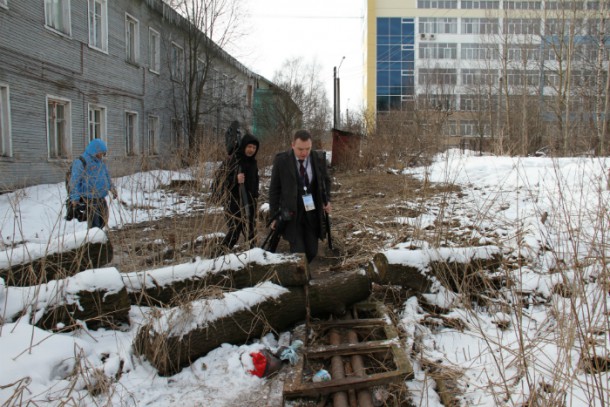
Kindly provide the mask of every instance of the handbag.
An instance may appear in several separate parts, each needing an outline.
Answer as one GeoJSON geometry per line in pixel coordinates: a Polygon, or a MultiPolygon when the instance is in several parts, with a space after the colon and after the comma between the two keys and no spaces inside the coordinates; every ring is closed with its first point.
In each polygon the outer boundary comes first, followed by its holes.
{"type": "Polygon", "coordinates": [[[81,198],[76,206],[73,206],[71,201],[69,197],[65,201],[66,210],[66,214],[65,219],[70,222],[73,218],[80,222],[83,222],[87,220],[87,216],[86,203],[81,198]]]}

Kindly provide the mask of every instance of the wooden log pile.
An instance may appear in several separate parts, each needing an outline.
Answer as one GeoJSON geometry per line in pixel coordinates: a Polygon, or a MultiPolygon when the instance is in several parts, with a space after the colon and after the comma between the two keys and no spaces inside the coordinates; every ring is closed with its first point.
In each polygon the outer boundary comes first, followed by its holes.
{"type": "MultiPolygon", "coordinates": [[[[247,307],[217,318],[213,316],[194,322],[177,308],[164,313],[141,328],[134,343],[137,354],[146,356],[162,375],[172,375],[198,358],[203,356],[223,343],[244,343],[253,338],[257,338],[271,331],[280,332],[305,319],[307,295],[305,287],[285,287],[277,296],[269,297],[261,294],[257,302],[247,307]]],[[[345,307],[368,298],[371,291],[371,283],[366,275],[358,271],[334,274],[320,281],[313,280],[308,288],[310,306],[312,317],[325,317],[336,312],[344,312],[345,307]]],[[[234,298],[225,296],[223,302],[197,304],[203,308],[226,308],[234,298]]]]}
{"type": "MultiPolygon", "coordinates": [[[[55,299],[33,309],[33,318],[38,326],[48,329],[65,329],[78,326],[81,320],[93,328],[103,326],[112,328],[121,323],[128,323],[128,312],[131,305],[159,307],[139,330],[134,343],[135,352],[144,356],[164,375],[172,374],[224,343],[239,344],[273,331],[280,332],[310,317],[324,319],[331,315],[342,315],[351,305],[369,298],[372,283],[398,285],[426,293],[437,280],[451,289],[458,289],[463,282],[480,274],[479,270],[496,268],[502,259],[499,249],[493,246],[477,248],[450,248],[410,250],[402,247],[375,254],[365,273],[360,270],[321,273],[322,278],[310,280],[308,265],[303,255],[282,255],[265,252],[260,249],[148,271],[122,274],[116,269],[87,270],[57,284],[55,299]],[[93,285],[90,273],[110,273],[93,285]],[[305,312],[309,303],[310,316],[305,312]]],[[[97,253],[112,251],[108,242],[97,243],[97,253]]],[[[92,245],[74,250],[92,254],[92,245]]],[[[21,314],[26,313],[31,304],[24,304],[21,314]]],[[[100,262],[109,259],[102,254],[95,261],[100,262]]]]}

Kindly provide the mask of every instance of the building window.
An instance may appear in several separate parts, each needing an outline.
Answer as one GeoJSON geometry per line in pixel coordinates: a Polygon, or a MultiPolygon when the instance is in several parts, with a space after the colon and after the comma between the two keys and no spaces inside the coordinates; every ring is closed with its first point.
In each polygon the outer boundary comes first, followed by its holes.
{"type": "Polygon", "coordinates": [[[527,10],[540,10],[542,5],[541,1],[504,1],[503,6],[504,9],[527,10]]]}
{"type": "Polygon", "coordinates": [[[478,35],[485,34],[499,34],[499,20],[494,18],[463,18],[461,24],[461,34],[474,34],[478,35]]]}
{"type": "Polygon", "coordinates": [[[177,151],[182,150],[184,147],[183,132],[183,128],[182,121],[174,118],[171,122],[172,146],[176,152],[177,151]]]}
{"type": "Polygon", "coordinates": [[[88,0],[89,12],[89,45],[92,47],[106,52],[108,43],[107,36],[107,0],[88,0]]]}
{"type": "Polygon", "coordinates": [[[513,18],[509,18],[504,21],[504,34],[527,35],[525,34],[536,35],[540,34],[540,19],[529,19],[513,18]]]}
{"type": "Polygon", "coordinates": [[[152,72],[159,73],[160,71],[160,33],[150,27],[149,32],[149,68],[152,72]]]}
{"type": "Polygon", "coordinates": [[[220,73],[215,69],[213,69],[211,73],[211,77],[210,78],[207,82],[211,87],[211,93],[213,98],[217,100],[220,98],[220,87],[221,89],[220,80],[220,73]]]}
{"type": "Polygon", "coordinates": [[[230,91],[229,86],[229,78],[227,74],[222,74],[221,80],[220,83],[220,90],[219,88],[220,93],[219,97],[222,102],[227,102],[228,100],[227,98],[230,91]]]}
{"type": "Polygon", "coordinates": [[[11,127],[10,118],[9,89],[8,86],[0,85],[0,156],[5,157],[12,157],[11,127]]]}
{"type": "Polygon", "coordinates": [[[432,68],[434,69],[420,69],[419,74],[419,85],[436,85],[440,86],[455,85],[457,84],[457,73],[455,69],[432,68]]]}
{"type": "Polygon", "coordinates": [[[127,61],[133,63],[137,63],[139,60],[139,46],[140,42],[139,35],[139,22],[134,18],[126,13],[125,20],[125,27],[126,55],[127,61]]]}
{"type": "Polygon", "coordinates": [[[489,111],[491,108],[489,99],[483,95],[461,95],[460,102],[460,110],[465,111],[473,111],[478,112],[485,111],[489,111]]]}
{"type": "Polygon", "coordinates": [[[457,0],[418,0],[417,7],[425,9],[457,9],[457,0]]]}
{"type": "Polygon", "coordinates": [[[442,94],[432,94],[424,97],[424,98],[421,102],[427,107],[425,108],[440,111],[449,112],[455,109],[456,102],[456,98],[454,95],[442,94]]]}
{"type": "Polygon", "coordinates": [[[464,9],[499,9],[499,0],[461,0],[461,8],[464,9]]]}
{"type": "MultiPolygon", "coordinates": [[[[597,28],[600,21],[591,19],[588,26],[585,25],[582,19],[575,19],[565,18],[561,19],[553,18],[549,18],[545,20],[545,35],[567,36],[571,30],[571,26],[573,26],[575,31],[575,36],[582,32],[581,28],[585,28],[585,34],[594,35],[600,34],[597,28]]],[[[609,28],[607,23],[604,29],[609,28]]]]}
{"type": "Polygon", "coordinates": [[[135,112],[125,112],[125,141],[126,153],[128,156],[132,156],[136,154],[136,144],[138,137],[138,114],[135,112]]]}
{"type": "Polygon", "coordinates": [[[493,44],[477,43],[462,43],[461,46],[461,59],[466,60],[495,60],[499,59],[498,45],[493,44]]]}
{"type": "Polygon", "coordinates": [[[207,68],[206,70],[206,65],[205,61],[199,58],[198,57],[196,66],[197,72],[197,86],[200,87],[204,85],[205,84],[204,82],[206,78],[207,68]]]}
{"type": "Polygon", "coordinates": [[[599,10],[600,8],[600,1],[587,1],[586,6],[587,6],[587,10],[599,10]]]}
{"type": "MultiPolygon", "coordinates": [[[[477,81],[478,79],[477,70],[463,69],[461,73],[462,79],[462,85],[473,85],[478,82],[477,81]]],[[[465,110],[467,109],[463,109],[461,110],[465,110]]],[[[463,98],[462,101],[464,101],[463,98]]]]}
{"type": "Polygon", "coordinates": [[[508,60],[511,62],[538,61],[540,58],[539,46],[535,46],[523,44],[518,46],[512,45],[508,46],[507,52],[508,60]]]}
{"type": "Polygon", "coordinates": [[[158,142],[159,122],[159,118],[156,116],[149,116],[148,119],[147,147],[147,155],[155,155],[158,153],[157,148],[158,150],[158,142]]]}
{"type": "Polygon", "coordinates": [[[423,17],[419,19],[419,32],[427,34],[456,34],[457,32],[458,22],[457,18],[425,18],[423,17]]]}
{"type": "Polygon", "coordinates": [[[179,81],[183,79],[184,65],[184,51],[181,47],[174,43],[172,43],[171,50],[171,75],[172,79],[179,81]]]}
{"type": "MultiPolygon", "coordinates": [[[[45,0],[45,22],[46,26],[65,34],[70,35],[71,31],[70,16],[70,0],[45,0]]],[[[6,2],[4,4],[6,7],[6,2]]]]}
{"type": "Polygon", "coordinates": [[[457,44],[453,43],[420,43],[419,48],[419,57],[423,59],[457,59],[457,44]]]}
{"type": "Polygon", "coordinates": [[[402,99],[414,96],[415,42],[415,18],[383,18],[379,17],[377,21],[377,30],[376,34],[377,44],[376,70],[377,78],[376,89],[377,97],[376,106],[378,112],[394,110],[403,110],[407,105],[402,99]]]}
{"type": "Polygon", "coordinates": [[[458,136],[458,125],[456,121],[454,120],[449,120],[446,124],[446,134],[449,136],[453,137],[458,136]]]}
{"type": "Polygon", "coordinates": [[[476,99],[474,96],[462,95],[460,99],[460,110],[463,111],[477,111],[476,104],[476,99]]]}
{"type": "Polygon", "coordinates": [[[253,85],[249,84],[247,85],[246,94],[246,106],[248,107],[252,107],[253,98],[254,94],[254,89],[253,85]]]}
{"type": "Polygon", "coordinates": [[[462,120],[460,123],[460,135],[463,136],[477,136],[476,125],[475,121],[469,120],[462,120]]]}
{"type": "Polygon", "coordinates": [[[47,97],[47,127],[48,149],[48,154],[49,158],[69,158],[71,154],[71,105],[70,100],[47,97]]]}
{"type": "Polygon", "coordinates": [[[462,81],[462,85],[469,85],[471,86],[475,85],[480,86],[489,86],[497,83],[498,77],[497,71],[493,70],[466,69],[462,69],[461,74],[462,81]]]}
{"type": "Polygon", "coordinates": [[[506,75],[507,79],[507,84],[510,86],[538,86],[540,83],[540,72],[531,70],[508,70],[506,75]]]}
{"type": "Polygon", "coordinates": [[[96,139],[106,140],[106,108],[102,106],[98,105],[89,105],[88,112],[88,117],[89,141],[96,139]]]}

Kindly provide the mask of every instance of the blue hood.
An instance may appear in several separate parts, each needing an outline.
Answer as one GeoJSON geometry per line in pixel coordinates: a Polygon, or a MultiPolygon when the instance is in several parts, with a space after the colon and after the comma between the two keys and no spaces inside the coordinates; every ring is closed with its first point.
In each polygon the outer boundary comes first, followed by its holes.
{"type": "Polygon", "coordinates": [[[86,148],[85,151],[87,154],[93,156],[98,153],[107,153],[107,147],[104,141],[100,139],[93,139],[86,148]]]}
{"type": "Polygon", "coordinates": [[[73,160],[70,182],[70,197],[71,201],[77,201],[81,198],[85,198],[89,199],[94,198],[98,199],[106,197],[113,186],[106,164],[102,159],[98,159],[95,154],[107,152],[107,147],[104,141],[97,139],[93,139],[86,148],[83,157],[86,163],[84,166],[80,159],[73,160]]]}

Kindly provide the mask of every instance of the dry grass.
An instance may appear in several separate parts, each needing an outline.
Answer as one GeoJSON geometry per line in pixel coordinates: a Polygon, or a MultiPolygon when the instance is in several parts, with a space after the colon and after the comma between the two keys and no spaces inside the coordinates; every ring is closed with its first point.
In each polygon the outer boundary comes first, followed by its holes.
{"type": "MultiPolygon", "coordinates": [[[[332,271],[351,270],[367,265],[374,254],[401,242],[423,240],[435,247],[479,245],[473,235],[485,237],[501,246],[502,238],[483,228],[465,231],[458,218],[451,218],[452,209],[460,205],[463,193],[448,180],[442,184],[423,182],[377,165],[367,165],[367,170],[333,170],[333,238],[336,251],[324,250],[325,243],[320,244],[320,255],[312,265],[314,275],[332,271]],[[436,214],[434,224],[418,223],[419,214],[436,214]]],[[[211,234],[226,231],[224,215],[219,211],[201,210],[186,216],[179,216],[130,225],[118,230],[108,231],[115,250],[115,257],[111,265],[123,272],[134,271],[187,262],[196,256],[209,257],[219,241],[204,238],[211,234]]],[[[533,300],[510,285],[509,277],[512,271],[522,266],[523,259],[508,256],[501,268],[505,274],[491,277],[479,269],[480,279],[463,279],[448,268],[446,286],[455,286],[462,296],[464,308],[476,319],[478,312],[502,312],[515,318],[497,322],[500,330],[512,330],[522,336],[523,308],[533,300]],[[503,284],[507,284],[513,303],[502,302],[492,295],[503,284]]],[[[609,331],[607,326],[596,327],[595,335],[577,325],[577,308],[587,301],[585,285],[565,283],[556,287],[556,293],[573,299],[574,312],[562,320],[556,315],[565,343],[561,345],[567,354],[577,341],[584,342],[609,331]]],[[[554,382],[546,384],[530,380],[530,397],[526,405],[561,405],[564,389],[576,373],[559,371],[564,364],[559,364],[548,369],[556,369],[554,382]]],[[[454,393],[459,393],[460,372],[426,359],[424,355],[414,351],[413,356],[427,373],[426,379],[436,383],[439,393],[445,394],[450,405],[455,403],[454,393]]],[[[421,326],[432,331],[444,329],[473,329],[472,325],[464,326],[463,321],[443,316],[444,310],[429,308],[420,322],[421,326]]],[[[393,307],[392,319],[398,321],[401,308],[407,298],[418,294],[394,287],[376,287],[374,295],[393,307]]],[[[527,344],[510,361],[498,360],[498,371],[504,371],[504,364],[520,365],[525,377],[532,344],[527,344]]],[[[78,374],[87,378],[87,388],[93,394],[102,394],[109,391],[110,382],[96,378],[95,372],[78,374]]],[[[595,358],[595,347],[583,348],[583,369],[594,371],[604,364],[610,364],[606,359],[595,358]]],[[[409,396],[405,386],[390,389],[388,405],[408,405],[409,396]]],[[[193,206],[207,207],[209,196],[207,189],[185,188],[179,193],[198,197],[193,206]]],[[[258,204],[266,202],[266,190],[269,180],[262,169],[271,163],[271,156],[263,155],[259,159],[263,192],[258,204]]],[[[471,228],[476,229],[494,216],[490,209],[473,215],[471,228]]],[[[188,309],[190,301],[200,297],[200,293],[181,293],[182,300],[172,304],[188,309]]],[[[506,378],[504,388],[498,387],[498,401],[505,401],[510,395],[510,378],[506,378]]],[[[262,217],[258,223],[258,244],[262,243],[268,231],[262,217]]],[[[15,390],[14,400],[21,398],[28,383],[11,383],[15,390]]],[[[213,296],[231,288],[207,286],[205,296],[213,296]]],[[[608,276],[606,272],[600,275],[600,283],[608,293],[608,276]]],[[[601,376],[593,374],[590,389],[605,387],[595,383],[601,376]]],[[[585,282],[583,267],[575,269],[584,276],[575,281],[585,282]]],[[[278,251],[287,251],[286,243],[282,241],[278,251]]],[[[242,237],[235,251],[243,249],[242,237]]],[[[571,269],[567,268],[556,273],[568,273],[571,269]]],[[[414,348],[425,345],[416,342],[414,348]]],[[[210,174],[201,174],[202,179],[210,174]]],[[[428,306],[421,300],[422,307],[428,306]]]]}

